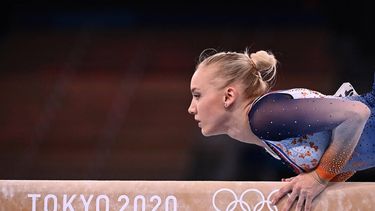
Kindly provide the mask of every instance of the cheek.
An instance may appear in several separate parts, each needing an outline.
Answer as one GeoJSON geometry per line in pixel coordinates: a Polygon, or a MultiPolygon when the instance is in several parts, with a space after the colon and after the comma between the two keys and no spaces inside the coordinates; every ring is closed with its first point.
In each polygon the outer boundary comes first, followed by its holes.
{"type": "Polygon", "coordinates": [[[213,119],[220,111],[219,104],[217,101],[213,100],[206,100],[208,101],[201,102],[201,103],[197,105],[198,115],[199,113],[200,118],[209,119],[213,119]]]}
{"type": "Polygon", "coordinates": [[[216,100],[217,101],[213,100],[205,102],[199,105],[198,110],[198,115],[200,120],[201,120],[203,128],[209,130],[217,130],[214,128],[217,128],[221,123],[220,124],[223,114],[224,116],[225,111],[224,107],[216,100]]]}
{"type": "Polygon", "coordinates": [[[208,136],[217,135],[224,133],[225,129],[224,130],[225,116],[224,112],[220,111],[217,109],[209,109],[207,113],[206,112],[204,118],[202,118],[201,131],[204,136],[208,136]]]}

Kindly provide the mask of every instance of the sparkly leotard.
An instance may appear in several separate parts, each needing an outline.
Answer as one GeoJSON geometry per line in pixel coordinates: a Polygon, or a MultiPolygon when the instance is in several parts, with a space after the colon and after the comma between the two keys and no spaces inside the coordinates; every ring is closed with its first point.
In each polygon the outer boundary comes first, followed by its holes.
{"type": "MultiPolygon", "coordinates": [[[[375,82],[371,92],[362,95],[358,95],[349,83],[345,83],[340,88],[335,95],[325,95],[309,89],[300,88],[270,92],[255,101],[249,114],[249,121],[252,132],[265,142],[271,150],[266,150],[277,159],[280,159],[291,166],[296,173],[308,172],[315,169],[318,165],[323,155],[331,142],[333,130],[344,121],[337,112],[355,108],[352,101],[360,101],[369,107],[371,111],[370,117],[367,121],[359,140],[349,160],[337,168],[341,169],[336,173],[347,173],[370,168],[375,166],[375,82]]],[[[327,180],[334,178],[328,176],[327,180]]],[[[336,159],[332,156],[332,160],[336,159]]]]}

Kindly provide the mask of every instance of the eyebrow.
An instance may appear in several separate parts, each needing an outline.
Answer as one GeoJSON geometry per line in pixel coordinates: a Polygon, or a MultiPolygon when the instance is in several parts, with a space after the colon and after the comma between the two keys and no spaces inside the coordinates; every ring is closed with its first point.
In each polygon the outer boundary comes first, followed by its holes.
{"type": "Polygon", "coordinates": [[[197,88],[193,88],[192,87],[191,92],[199,91],[199,89],[197,88]]]}

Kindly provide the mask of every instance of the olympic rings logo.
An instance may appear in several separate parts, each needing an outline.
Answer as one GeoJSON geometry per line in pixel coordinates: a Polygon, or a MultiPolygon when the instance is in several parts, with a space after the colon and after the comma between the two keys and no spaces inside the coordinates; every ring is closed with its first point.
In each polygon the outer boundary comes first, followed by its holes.
{"type": "Polygon", "coordinates": [[[260,196],[261,200],[253,206],[253,211],[262,210],[266,204],[268,208],[268,209],[272,211],[278,211],[277,207],[276,206],[271,204],[271,200],[270,199],[273,194],[279,190],[277,189],[275,190],[270,193],[266,199],[262,192],[257,189],[248,189],[243,192],[240,196],[239,199],[236,194],[233,190],[227,188],[223,188],[216,191],[213,196],[212,201],[215,211],[221,211],[223,210],[219,209],[216,203],[216,198],[219,193],[228,192],[232,194],[234,198],[227,206],[225,210],[226,211],[234,211],[238,204],[240,205],[242,211],[250,211],[252,210],[250,204],[244,199],[245,195],[249,193],[250,192],[254,192],[258,195],[260,196]]]}

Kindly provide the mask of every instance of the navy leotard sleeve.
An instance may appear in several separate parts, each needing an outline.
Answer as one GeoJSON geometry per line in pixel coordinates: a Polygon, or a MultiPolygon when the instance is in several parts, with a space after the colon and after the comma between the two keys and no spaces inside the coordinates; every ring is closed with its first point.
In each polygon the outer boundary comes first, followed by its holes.
{"type": "Polygon", "coordinates": [[[249,113],[249,121],[252,132],[260,138],[268,140],[277,141],[293,137],[299,137],[304,135],[321,131],[332,130],[348,118],[343,115],[343,112],[348,110],[353,109],[353,102],[342,98],[313,98],[293,99],[291,95],[283,93],[270,93],[259,100],[253,105],[249,113]]]}

